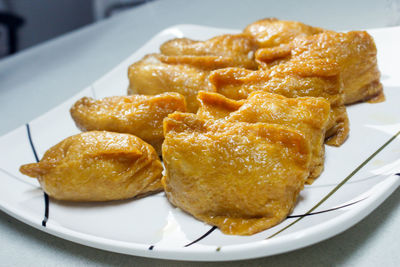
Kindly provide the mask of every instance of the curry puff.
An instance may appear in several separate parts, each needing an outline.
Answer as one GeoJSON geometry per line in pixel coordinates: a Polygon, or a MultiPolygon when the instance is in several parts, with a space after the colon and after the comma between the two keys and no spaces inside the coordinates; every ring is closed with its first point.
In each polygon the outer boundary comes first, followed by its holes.
{"type": "Polygon", "coordinates": [[[47,150],[40,162],[21,166],[20,171],[26,175],[37,178],[44,191],[54,199],[72,201],[102,201],[126,199],[141,195],[157,192],[162,190],[160,179],[163,168],[157,154],[151,146],[134,135],[97,131],[83,133],[69,137],[47,150]]]}
{"type": "Polygon", "coordinates": [[[257,69],[257,64],[254,57],[257,46],[250,36],[243,34],[232,35],[228,34],[215,37],[205,41],[196,41],[185,38],[175,39],[165,42],[160,48],[162,54],[151,54],[146,56],[141,60],[131,65],[128,70],[129,83],[128,94],[138,94],[153,95],[165,92],[177,92],[185,96],[189,112],[197,112],[198,104],[196,96],[199,91],[211,91],[212,87],[209,82],[208,76],[212,70],[230,67],[241,67],[251,69],[257,69]]]}
{"type": "Polygon", "coordinates": [[[271,47],[278,46],[282,44],[288,43],[297,37],[301,37],[308,36],[320,33],[326,30],[325,29],[310,26],[300,22],[292,21],[287,21],[279,20],[275,18],[267,18],[255,22],[249,25],[245,28],[243,32],[253,37],[259,47],[271,47]]]}
{"type": "Polygon", "coordinates": [[[170,56],[215,56],[230,59],[231,61],[230,66],[241,67],[251,69],[257,69],[257,64],[254,58],[254,53],[258,47],[252,37],[246,34],[227,34],[223,35],[220,35],[205,41],[198,41],[185,38],[178,38],[166,42],[160,46],[160,50],[163,55],[170,56]]]}
{"type": "Polygon", "coordinates": [[[70,111],[72,117],[79,128],[84,131],[98,130],[102,130],[123,133],[127,133],[135,135],[152,145],[159,154],[161,154],[161,145],[164,139],[162,121],[169,114],[177,111],[186,112],[186,107],[185,100],[183,96],[177,93],[166,93],[158,95],[150,96],[143,95],[121,96],[107,97],[99,100],[95,100],[87,97],[83,97],[74,104],[70,111]]]}
{"type": "Polygon", "coordinates": [[[227,68],[213,71],[209,77],[210,81],[216,92],[234,100],[246,99],[253,91],[263,91],[282,95],[289,98],[304,97],[323,97],[330,103],[331,107],[329,119],[325,136],[327,144],[332,145],[339,146],[346,140],[349,130],[349,123],[345,106],[344,101],[342,81],[338,75],[331,74],[329,69],[318,68],[314,69],[303,69],[302,66],[295,63],[289,63],[284,66],[279,65],[274,66],[269,69],[253,71],[240,68],[227,68]]]}
{"type": "Polygon", "coordinates": [[[263,123],[229,122],[217,120],[202,120],[193,114],[176,112],[170,115],[164,121],[164,128],[165,140],[163,144],[163,156],[165,168],[165,175],[161,180],[168,198],[171,203],[201,220],[218,227],[225,234],[249,235],[259,232],[275,225],[284,220],[294,207],[299,193],[303,187],[310,170],[311,150],[310,143],[302,133],[294,129],[280,125],[263,123]]]}
{"type": "Polygon", "coordinates": [[[269,68],[280,63],[283,67],[289,64],[295,64],[306,70],[329,70],[332,75],[337,74],[343,80],[344,98],[345,104],[351,104],[357,102],[373,99],[377,101],[383,100],[383,88],[380,82],[380,73],[377,64],[377,50],[373,39],[366,31],[353,31],[346,33],[339,33],[331,31],[320,33],[320,34],[298,38],[287,44],[278,47],[259,49],[256,54],[256,58],[263,68],[269,68]]]}
{"type": "Polygon", "coordinates": [[[227,122],[242,122],[255,123],[260,122],[277,124],[294,128],[300,131],[310,142],[312,152],[312,156],[310,168],[310,174],[306,182],[310,184],[322,173],[324,161],[324,139],[330,111],[330,105],[328,101],[323,98],[306,97],[292,98],[287,98],[280,95],[257,91],[250,94],[246,100],[237,101],[229,99],[217,93],[204,92],[200,92],[198,97],[201,104],[197,114],[199,118],[206,119],[221,119],[227,122]]]}
{"type": "Polygon", "coordinates": [[[212,89],[208,79],[208,76],[211,70],[218,69],[229,65],[229,62],[218,57],[169,57],[157,54],[151,54],[146,56],[141,60],[129,66],[128,75],[130,83],[128,90],[128,94],[132,94],[155,95],[167,92],[176,92],[181,94],[185,97],[188,111],[191,112],[196,112],[198,107],[197,94],[200,90],[208,91],[212,89]]]}

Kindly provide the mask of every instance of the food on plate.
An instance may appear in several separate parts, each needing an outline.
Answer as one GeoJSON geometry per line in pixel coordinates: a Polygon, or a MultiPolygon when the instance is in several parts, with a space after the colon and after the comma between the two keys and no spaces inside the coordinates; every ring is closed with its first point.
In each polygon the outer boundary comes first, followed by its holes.
{"type": "Polygon", "coordinates": [[[297,37],[308,36],[320,33],[324,31],[324,29],[307,25],[300,22],[292,21],[287,21],[279,20],[275,18],[267,18],[255,22],[249,25],[245,28],[243,32],[252,36],[255,40],[259,47],[272,47],[287,43],[291,41],[297,37]]]}
{"type": "Polygon", "coordinates": [[[333,74],[338,74],[343,82],[344,98],[345,104],[349,104],[372,99],[379,100],[383,100],[383,88],[380,82],[380,73],[377,64],[377,50],[373,39],[366,31],[353,31],[346,33],[340,33],[330,31],[319,34],[297,38],[288,44],[270,48],[259,49],[256,54],[256,58],[261,64],[261,68],[270,68],[275,65],[279,64],[283,67],[287,64],[295,64],[304,70],[329,68],[333,74]]]}
{"type": "Polygon", "coordinates": [[[310,172],[311,149],[309,141],[302,133],[292,128],[274,124],[261,123],[229,122],[218,120],[202,120],[193,114],[176,112],[168,116],[164,121],[164,131],[165,139],[162,150],[165,168],[165,176],[161,179],[167,196],[171,203],[201,220],[218,227],[222,232],[227,234],[250,235],[269,228],[284,220],[294,207],[298,195],[303,186],[310,172]]]}
{"type": "Polygon", "coordinates": [[[198,96],[201,104],[197,114],[199,118],[206,119],[219,119],[227,122],[270,123],[291,127],[301,132],[310,141],[312,156],[310,166],[310,173],[306,183],[311,184],[321,173],[323,169],[324,157],[324,142],[325,134],[330,112],[330,105],[328,101],[323,98],[307,97],[289,98],[279,95],[261,91],[257,91],[250,94],[247,99],[238,101],[227,98],[217,93],[205,92],[200,92],[198,96]]]}
{"type": "Polygon", "coordinates": [[[339,146],[346,140],[349,130],[349,124],[346,109],[344,105],[342,81],[339,76],[332,74],[329,68],[304,69],[302,66],[292,62],[285,65],[276,65],[268,69],[253,71],[240,68],[226,68],[213,71],[209,76],[210,82],[213,86],[213,90],[229,98],[238,100],[247,98],[252,92],[261,90],[267,92],[279,94],[289,98],[304,97],[322,97],[329,101],[331,108],[326,134],[327,144],[332,145],[339,146]]]}
{"type": "Polygon", "coordinates": [[[72,117],[79,128],[84,131],[101,130],[123,133],[127,133],[135,135],[152,145],[160,156],[161,154],[161,145],[164,138],[162,120],[171,113],[177,111],[186,112],[186,107],[185,100],[183,96],[177,93],[170,92],[152,96],[142,95],[120,96],[107,97],[99,100],[95,100],[88,97],[84,97],[77,101],[72,107],[70,111],[72,117]]]}
{"type": "Polygon", "coordinates": [[[257,69],[257,64],[254,58],[254,53],[257,48],[252,38],[245,34],[229,35],[220,36],[204,41],[196,41],[185,38],[171,40],[164,43],[160,48],[162,54],[151,54],[146,56],[141,60],[129,66],[128,75],[130,83],[128,90],[128,94],[141,94],[152,95],[164,92],[176,92],[180,93],[186,97],[188,111],[193,112],[197,112],[198,104],[196,97],[199,91],[208,91],[212,90],[208,80],[208,75],[212,70],[230,67],[242,67],[252,69],[257,69]]]}
{"type": "Polygon", "coordinates": [[[69,137],[47,150],[40,162],[23,165],[19,168],[22,174],[37,178],[42,188],[47,194],[55,199],[73,201],[102,201],[126,199],[141,195],[157,192],[163,190],[160,181],[163,167],[154,148],[134,135],[99,131],[90,131],[69,137]]]}
{"type": "Polygon", "coordinates": [[[178,38],[166,42],[160,46],[160,50],[163,55],[170,56],[214,56],[228,58],[232,60],[231,66],[240,67],[251,69],[257,69],[257,64],[254,58],[254,53],[258,47],[252,37],[246,34],[227,34],[223,35],[220,35],[205,41],[198,41],[185,38],[178,38]]]}
{"type": "MultiPolygon", "coordinates": [[[[129,76],[130,84],[128,92],[140,94],[156,94],[168,91],[178,92],[186,96],[189,112],[196,112],[198,105],[195,97],[199,91],[214,91],[214,87],[209,84],[209,75],[211,71],[219,70],[230,67],[240,68],[244,71],[249,70],[270,70],[278,80],[282,73],[293,76],[288,78],[292,80],[295,75],[295,86],[300,87],[298,82],[301,78],[300,86],[305,86],[304,92],[317,83],[322,84],[324,90],[331,90],[326,88],[326,82],[321,79],[333,80],[334,86],[339,82],[342,92],[340,96],[344,100],[338,101],[346,104],[373,99],[377,101],[383,99],[382,86],[379,80],[380,75],[377,67],[376,54],[376,48],[372,38],[365,32],[338,33],[292,21],[282,21],[277,19],[269,18],[251,24],[240,34],[227,34],[214,37],[205,41],[197,41],[185,38],[178,38],[166,42],[160,46],[161,54],[155,54],[149,55],[129,68],[129,76]],[[316,76],[320,77],[320,82],[315,81],[316,76]],[[313,78],[313,82],[306,81],[313,78]],[[256,51],[256,60],[253,59],[256,51]]],[[[343,113],[344,108],[338,103],[338,108],[340,112],[333,107],[332,111],[338,118],[339,122],[332,116],[332,123],[330,144],[339,145],[347,138],[347,125],[343,113]]],[[[316,96],[312,93],[299,96],[316,96]]],[[[289,95],[297,95],[296,91],[289,95]]]]}
{"type": "Polygon", "coordinates": [[[85,96],[77,101],[69,111],[77,127],[86,132],[67,138],[47,151],[40,162],[20,166],[22,174],[37,178],[44,191],[55,199],[73,201],[105,201],[139,197],[164,190],[168,199],[172,204],[200,220],[217,227],[225,234],[250,235],[272,227],[285,219],[291,212],[305,183],[311,184],[324,170],[325,144],[341,146],[349,135],[349,123],[345,105],[363,101],[376,102],[385,100],[377,63],[377,51],[372,37],[362,30],[340,33],[296,22],[267,18],[248,25],[242,33],[220,35],[204,41],[179,38],[167,41],[160,46],[160,53],[149,54],[128,67],[128,96],[114,96],[96,100],[85,96]],[[163,157],[164,167],[159,159],[159,154],[163,157]]]}
{"type": "Polygon", "coordinates": [[[208,91],[212,89],[208,80],[208,76],[211,70],[230,65],[225,65],[225,60],[218,57],[171,57],[155,54],[151,54],[146,56],[141,60],[133,64],[129,67],[128,74],[130,83],[128,91],[128,94],[156,95],[161,93],[170,92],[176,92],[181,94],[185,97],[188,111],[191,112],[196,112],[198,107],[197,94],[200,90],[208,91]]]}

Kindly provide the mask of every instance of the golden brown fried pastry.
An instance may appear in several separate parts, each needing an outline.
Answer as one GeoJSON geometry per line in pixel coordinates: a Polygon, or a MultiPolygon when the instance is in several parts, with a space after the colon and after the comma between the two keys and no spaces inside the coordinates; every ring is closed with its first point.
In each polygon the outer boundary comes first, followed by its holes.
{"type": "Polygon", "coordinates": [[[164,120],[164,128],[165,140],[163,144],[163,155],[165,167],[165,175],[162,180],[167,197],[171,203],[196,217],[210,224],[218,226],[222,232],[227,234],[250,235],[266,229],[275,225],[285,219],[292,209],[308,175],[311,154],[309,141],[299,132],[290,128],[272,124],[260,123],[228,122],[216,120],[200,120],[193,114],[174,113],[164,120]]]}
{"type": "Polygon", "coordinates": [[[72,117],[79,128],[84,131],[101,130],[132,134],[137,136],[152,145],[160,156],[161,154],[161,145],[164,139],[162,122],[164,118],[175,111],[186,112],[185,100],[183,96],[177,93],[165,93],[153,96],[140,95],[107,97],[99,100],[95,100],[87,97],[82,98],[75,103],[70,111],[72,117]]]}
{"type": "Polygon", "coordinates": [[[382,100],[383,96],[382,84],[380,82],[380,74],[377,64],[377,50],[373,39],[366,31],[354,31],[346,33],[326,32],[311,36],[297,38],[289,44],[274,48],[259,49],[256,54],[257,60],[266,68],[279,64],[294,64],[305,70],[313,69],[316,72],[319,68],[325,71],[328,67],[332,72],[337,72],[343,81],[344,95],[345,104],[349,104],[374,98],[382,100]]]}
{"type": "Polygon", "coordinates": [[[164,92],[178,92],[185,96],[189,112],[197,112],[198,104],[196,97],[199,91],[208,91],[212,90],[208,78],[210,71],[217,69],[236,66],[252,69],[257,69],[257,64],[254,59],[254,53],[257,48],[253,40],[250,36],[244,34],[232,35],[227,34],[215,37],[206,41],[196,41],[185,38],[171,40],[163,44],[160,48],[162,54],[153,54],[145,56],[142,60],[133,64],[129,67],[128,74],[130,83],[128,90],[128,94],[141,94],[152,95],[164,92]]]}
{"type": "Polygon", "coordinates": [[[303,69],[302,66],[290,63],[284,65],[276,65],[267,70],[252,71],[239,68],[227,68],[213,71],[209,77],[215,91],[231,99],[244,99],[248,97],[250,93],[259,90],[267,92],[279,94],[289,98],[302,97],[322,97],[329,101],[331,108],[329,120],[326,134],[327,144],[336,146],[340,145],[346,140],[349,130],[349,124],[345,106],[344,106],[342,82],[339,75],[334,75],[333,68],[327,68],[324,70],[320,68],[315,69],[303,69]]]}
{"type": "Polygon", "coordinates": [[[324,31],[324,29],[310,26],[300,22],[292,21],[287,21],[279,20],[275,18],[267,18],[255,22],[249,25],[245,28],[243,32],[252,36],[260,47],[272,47],[287,43],[291,41],[296,37],[313,35],[320,33],[324,31]]]}
{"type": "Polygon", "coordinates": [[[254,59],[254,53],[258,47],[252,37],[246,34],[224,34],[205,41],[197,41],[186,38],[179,38],[168,41],[161,45],[160,49],[161,53],[167,56],[212,56],[228,58],[232,59],[230,66],[235,67],[241,67],[251,69],[257,69],[257,65],[254,59]]]}
{"type": "Polygon", "coordinates": [[[186,98],[188,112],[197,112],[198,104],[196,97],[198,92],[202,90],[206,91],[213,90],[208,80],[208,76],[211,70],[220,68],[229,65],[225,60],[218,57],[171,57],[155,54],[151,54],[146,56],[141,60],[133,64],[129,67],[128,74],[130,82],[128,94],[134,94],[155,95],[166,92],[176,92],[181,94],[186,98]]]}
{"type": "Polygon", "coordinates": [[[137,137],[129,134],[124,134],[101,131],[91,131],[69,137],[47,150],[40,162],[20,166],[21,173],[38,179],[44,191],[50,196],[58,200],[79,201],[104,201],[125,199],[162,190],[160,179],[163,168],[158,156],[152,147],[137,137]]]}
{"type": "Polygon", "coordinates": [[[261,91],[257,91],[250,94],[247,99],[238,101],[227,98],[217,93],[205,92],[200,92],[198,96],[201,104],[197,114],[199,118],[206,119],[223,119],[227,122],[242,122],[255,123],[260,122],[277,124],[294,128],[303,133],[306,138],[310,141],[312,152],[312,156],[310,168],[310,174],[306,182],[310,184],[321,174],[323,169],[324,157],[324,138],[330,112],[330,105],[328,101],[323,98],[308,97],[290,98],[261,91]]]}

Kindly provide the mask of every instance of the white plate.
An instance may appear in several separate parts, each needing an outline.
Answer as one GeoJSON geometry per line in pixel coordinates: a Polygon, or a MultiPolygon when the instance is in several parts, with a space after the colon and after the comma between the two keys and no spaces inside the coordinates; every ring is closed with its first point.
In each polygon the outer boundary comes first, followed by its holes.
{"type": "Polygon", "coordinates": [[[36,180],[22,175],[18,172],[19,165],[35,161],[35,152],[39,159],[48,148],[78,131],[69,115],[69,107],[82,96],[100,97],[125,94],[128,84],[126,67],[148,53],[157,52],[160,44],[169,39],[183,36],[195,39],[206,39],[219,34],[238,31],[190,25],[180,25],[166,29],[157,35],[131,56],[106,75],[61,105],[27,124],[5,135],[0,138],[0,206],[2,210],[22,221],[48,233],[79,243],[106,250],[147,257],[183,260],[195,260],[204,261],[245,259],[271,255],[297,249],[320,241],[342,232],[358,222],[384,201],[400,185],[400,177],[395,174],[400,172],[400,140],[396,136],[400,128],[400,78],[397,64],[400,60],[398,46],[400,27],[373,30],[369,31],[374,37],[379,51],[378,60],[387,101],[377,104],[364,103],[350,106],[348,110],[351,125],[350,138],[339,148],[327,147],[325,170],[313,185],[305,187],[291,216],[275,227],[251,236],[234,236],[224,235],[218,230],[195,219],[170,205],[162,193],[137,200],[92,204],[71,204],[57,202],[50,199],[46,210],[45,198],[36,180]]]}

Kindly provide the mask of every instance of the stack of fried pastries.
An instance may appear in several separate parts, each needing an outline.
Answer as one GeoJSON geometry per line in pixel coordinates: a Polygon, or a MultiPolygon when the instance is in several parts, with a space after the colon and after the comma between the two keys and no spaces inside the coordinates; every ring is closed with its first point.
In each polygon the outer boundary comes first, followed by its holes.
{"type": "Polygon", "coordinates": [[[160,53],[149,54],[128,68],[128,96],[117,96],[96,100],[86,97],[77,101],[71,109],[71,115],[79,129],[86,132],[70,137],[48,150],[39,163],[23,165],[20,169],[22,173],[38,178],[45,192],[56,199],[78,201],[99,201],[130,198],[164,190],[171,203],[201,220],[218,227],[226,234],[250,235],[269,228],[284,220],[293,209],[304,185],[313,183],[324,170],[325,144],[339,146],[345,142],[349,134],[349,123],[345,105],[365,101],[376,102],[384,100],[376,56],[377,52],[373,39],[366,31],[340,33],[295,22],[268,18],[248,25],[242,33],[221,35],[202,42],[181,37],[161,44],[160,53]],[[162,166],[157,154],[163,156],[165,174],[161,176],[162,166]]]}
{"type": "Polygon", "coordinates": [[[311,151],[310,173],[306,183],[311,183],[319,176],[323,169],[324,155],[324,138],[329,117],[330,111],[330,106],[328,101],[321,97],[309,97],[287,98],[277,94],[273,94],[261,91],[257,91],[250,94],[247,99],[240,101],[233,100],[216,93],[200,92],[198,97],[201,103],[197,115],[199,118],[207,120],[217,120],[227,122],[267,123],[272,124],[276,124],[293,128],[298,130],[310,141],[311,151]]]}
{"type": "Polygon", "coordinates": [[[176,111],[186,112],[185,98],[181,95],[176,93],[165,93],[156,96],[136,95],[107,97],[103,99],[97,100],[85,97],[76,102],[71,109],[71,115],[78,127],[83,131],[100,130],[133,134],[147,142],[153,146],[158,154],[161,155],[161,146],[163,141],[162,124],[163,120],[167,115],[176,111]]]}

